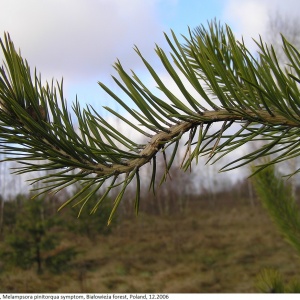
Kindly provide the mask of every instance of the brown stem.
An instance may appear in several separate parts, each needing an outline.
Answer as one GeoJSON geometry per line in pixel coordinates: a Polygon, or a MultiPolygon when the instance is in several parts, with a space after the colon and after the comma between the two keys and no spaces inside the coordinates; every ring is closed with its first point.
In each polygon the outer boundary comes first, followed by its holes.
{"type": "MultiPolygon", "coordinates": [[[[100,172],[95,170],[95,173],[101,176],[106,175],[128,173],[134,170],[135,167],[139,168],[151,160],[154,155],[169,141],[183,133],[188,131],[192,128],[201,124],[226,121],[244,121],[257,122],[263,124],[275,126],[281,125],[289,127],[300,127],[300,122],[292,121],[281,115],[275,114],[272,116],[266,111],[260,111],[254,112],[250,110],[243,111],[242,113],[237,112],[233,112],[223,109],[216,111],[206,111],[201,114],[197,120],[185,121],[170,127],[168,132],[160,132],[153,136],[149,142],[140,153],[140,158],[130,160],[127,165],[120,165],[116,164],[109,167],[101,166],[102,170],[100,172]]],[[[95,168],[100,168],[100,165],[95,165],[95,168]]]]}

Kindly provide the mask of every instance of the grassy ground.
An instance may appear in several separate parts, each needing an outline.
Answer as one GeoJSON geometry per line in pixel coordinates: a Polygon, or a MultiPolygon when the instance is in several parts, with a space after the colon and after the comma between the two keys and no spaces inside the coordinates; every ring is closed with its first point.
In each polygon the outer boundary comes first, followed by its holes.
{"type": "Polygon", "coordinates": [[[73,236],[66,236],[69,243],[78,245],[80,252],[69,271],[59,275],[53,275],[46,273],[39,276],[33,271],[25,271],[15,269],[0,275],[0,292],[51,292],[60,293],[87,292],[91,293],[122,292],[167,292],[171,293],[232,292],[258,292],[256,285],[256,277],[263,268],[274,268],[278,270],[289,280],[297,276],[300,264],[297,254],[283,239],[260,206],[240,205],[235,205],[228,207],[204,207],[192,210],[183,215],[163,217],[144,215],[142,214],[135,218],[122,221],[110,236],[99,236],[94,243],[84,238],[73,236]]]}

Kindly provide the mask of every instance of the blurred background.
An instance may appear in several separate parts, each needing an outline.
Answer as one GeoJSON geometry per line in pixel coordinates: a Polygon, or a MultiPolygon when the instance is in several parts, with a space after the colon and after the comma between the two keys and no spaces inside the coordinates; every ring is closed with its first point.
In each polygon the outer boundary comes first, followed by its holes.
{"type": "MultiPolygon", "coordinates": [[[[107,204],[94,215],[89,215],[89,206],[78,219],[79,207],[68,207],[57,213],[57,208],[77,191],[76,186],[55,196],[46,195],[33,202],[27,180],[34,177],[10,175],[18,163],[12,162],[0,163],[0,194],[1,204],[0,227],[0,291],[6,292],[255,292],[255,277],[263,267],[280,267],[285,275],[292,278],[297,272],[294,254],[276,231],[257,199],[251,181],[247,178],[250,173],[248,166],[224,173],[218,173],[219,169],[238,155],[243,155],[257,144],[242,148],[214,165],[205,165],[205,158],[189,172],[179,170],[182,158],[179,156],[171,171],[171,178],[158,189],[155,195],[148,191],[147,168],[144,172],[144,188],[139,217],[134,216],[134,186],[128,190],[114,223],[110,227],[106,226],[112,195],[107,204]]],[[[110,74],[116,76],[113,65],[118,58],[125,68],[134,70],[147,85],[156,89],[150,76],[133,49],[135,44],[168,86],[174,85],[156,56],[154,49],[156,44],[168,51],[163,32],[169,34],[171,28],[179,38],[181,34],[188,36],[188,27],[192,29],[214,19],[230,26],[238,39],[244,38],[246,45],[255,54],[257,48],[252,38],[259,39],[260,34],[263,40],[274,45],[281,63],[285,62],[280,43],[280,32],[295,46],[300,47],[299,32],[300,1],[293,0],[280,1],[268,0],[214,0],[210,1],[194,0],[81,0],[75,1],[67,0],[21,1],[0,0],[0,34],[9,33],[16,47],[21,49],[22,56],[27,59],[33,71],[35,66],[45,81],[64,79],[64,93],[70,107],[77,97],[82,106],[91,105],[103,116],[122,131],[124,127],[102,107],[109,106],[120,113],[120,108],[96,83],[101,81],[123,99],[128,99],[118,89],[110,74]]],[[[298,163],[296,159],[278,167],[285,175],[296,170],[298,163]]],[[[296,196],[299,181],[296,175],[289,181],[296,196]]],[[[164,162],[160,160],[158,173],[162,176],[164,171],[164,162]]],[[[132,132],[125,133],[138,141],[138,136],[132,136],[132,132]]]]}

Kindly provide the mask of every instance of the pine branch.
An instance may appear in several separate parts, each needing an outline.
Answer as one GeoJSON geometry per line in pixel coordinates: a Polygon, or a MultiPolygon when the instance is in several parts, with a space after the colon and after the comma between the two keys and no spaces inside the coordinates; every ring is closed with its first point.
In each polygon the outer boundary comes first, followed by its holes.
{"type": "Polygon", "coordinates": [[[8,34],[0,42],[6,60],[0,71],[0,151],[8,156],[5,160],[15,160],[24,164],[15,172],[20,174],[40,170],[53,172],[37,178],[32,182],[41,181],[48,184],[40,192],[56,192],[76,182],[83,182],[82,190],[65,203],[69,204],[90,187],[93,191],[82,200],[83,206],[111,177],[111,182],[103,196],[95,205],[92,211],[96,210],[109,192],[120,185],[117,180],[120,175],[125,174],[120,192],[115,202],[114,213],[133,177],[137,179],[136,209],[139,205],[140,181],[139,170],[142,166],[152,161],[154,166],[149,187],[154,188],[156,168],[155,159],[158,152],[164,152],[170,145],[175,144],[173,152],[166,164],[165,179],[177,153],[179,141],[185,132],[190,132],[185,159],[181,167],[185,170],[190,168],[192,161],[202,155],[207,155],[209,161],[214,162],[236,149],[254,140],[262,140],[266,143],[258,149],[235,160],[221,169],[222,171],[233,169],[270,154],[278,154],[266,165],[276,163],[299,155],[300,113],[300,53],[283,38],[283,47],[289,59],[289,66],[283,70],[279,65],[273,48],[265,45],[261,39],[258,43],[259,51],[257,60],[243,44],[236,41],[229,27],[223,27],[215,22],[211,22],[207,29],[203,26],[189,32],[189,36],[185,37],[185,44],[180,44],[173,31],[172,39],[165,35],[171,50],[170,57],[157,45],[156,52],[166,70],[180,91],[180,96],[170,90],[139,50],[135,49],[147,69],[168,102],[155,95],[134,72],[128,74],[118,60],[114,66],[120,78],[113,77],[120,89],[131,99],[139,110],[131,109],[122,99],[103,84],[98,83],[140,126],[110,108],[104,107],[111,113],[147,139],[147,143],[140,145],[126,137],[104,119],[91,107],[81,108],[77,100],[72,108],[77,118],[78,129],[73,124],[71,115],[63,94],[63,82],[42,85],[40,76],[32,75],[28,64],[16,50],[8,34]],[[220,129],[213,133],[209,130],[212,124],[217,122],[223,123],[220,129]],[[198,94],[193,96],[183,80],[187,81],[198,94]]]}
{"type": "MultiPolygon", "coordinates": [[[[260,200],[270,216],[272,220],[289,244],[290,244],[296,249],[299,254],[300,251],[300,219],[299,208],[292,194],[291,187],[286,184],[286,183],[276,171],[274,165],[271,165],[252,177],[255,189],[260,200]]],[[[300,284],[298,281],[294,281],[286,286],[283,281],[282,277],[276,270],[264,270],[258,278],[258,284],[261,290],[261,291],[269,293],[277,293],[281,292],[290,293],[298,293],[300,289],[300,284]]]]}
{"type": "Polygon", "coordinates": [[[274,222],[289,243],[300,253],[300,216],[296,201],[292,196],[291,187],[286,184],[280,175],[276,174],[274,166],[270,166],[252,177],[255,189],[263,205],[266,209],[274,222]]]}

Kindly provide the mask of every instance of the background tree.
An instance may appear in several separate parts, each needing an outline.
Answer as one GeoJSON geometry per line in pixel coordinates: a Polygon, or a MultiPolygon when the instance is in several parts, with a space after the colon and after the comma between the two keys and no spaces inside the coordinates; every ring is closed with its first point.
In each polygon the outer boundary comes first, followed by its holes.
{"type": "Polygon", "coordinates": [[[79,201],[83,207],[101,187],[105,188],[101,198],[95,202],[92,211],[96,211],[112,189],[119,188],[109,220],[109,224],[128,186],[135,179],[136,185],[135,208],[138,212],[141,188],[140,179],[140,170],[145,164],[152,163],[152,173],[150,177],[150,188],[155,190],[156,170],[156,157],[160,152],[164,160],[165,170],[162,181],[166,181],[170,169],[177,153],[180,139],[186,138],[185,152],[181,166],[185,171],[190,169],[193,160],[198,163],[200,155],[208,155],[208,162],[214,162],[243,145],[260,140],[267,141],[260,148],[244,155],[225,165],[220,171],[231,170],[268,155],[274,155],[271,161],[260,166],[260,170],[271,164],[287,160],[299,155],[299,95],[300,55],[296,48],[283,38],[283,46],[290,68],[285,70],[280,66],[274,48],[266,46],[262,40],[258,41],[258,58],[254,57],[242,42],[237,42],[229,27],[224,27],[212,21],[207,28],[201,26],[190,32],[182,45],[172,31],[171,37],[165,35],[171,50],[170,56],[157,45],[156,52],[163,65],[178,87],[182,95],[178,97],[167,87],[137,48],[135,49],[161,91],[169,101],[163,100],[148,89],[134,72],[129,75],[118,60],[114,66],[121,78],[113,77],[120,88],[134,103],[138,110],[131,108],[101,82],[100,86],[137,122],[131,122],[130,118],[105,107],[110,112],[146,138],[147,142],[141,145],[127,138],[104,119],[90,106],[82,109],[77,101],[72,108],[77,118],[78,129],[74,127],[63,93],[62,83],[42,85],[42,81],[36,72],[32,75],[28,64],[15,49],[9,35],[5,35],[1,45],[5,58],[5,64],[0,70],[0,145],[2,153],[8,155],[7,160],[19,160],[23,165],[16,173],[22,173],[40,170],[51,170],[55,172],[36,178],[33,182],[41,181],[49,184],[40,188],[42,193],[50,191],[54,193],[77,182],[81,183],[82,188],[77,194],[66,202],[62,207],[72,202],[90,188],[92,190],[79,201]],[[182,81],[183,76],[194,90],[193,95],[182,81]],[[219,129],[214,131],[210,130],[213,123],[220,123],[219,129]],[[172,145],[174,146],[168,158],[165,150],[172,145]]]}
{"type": "Polygon", "coordinates": [[[284,15],[281,11],[276,11],[271,14],[269,14],[266,29],[266,41],[272,45],[276,52],[279,62],[283,65],[287,63],[285,52],[283,51],[282,44],[282,35],[292,44],[297,48],[299,47],[300,43],[300,23],[299,19],[290,15],[284,15]]]}
{"type": "MultiPolygon", "coordinates": [[[[15,216],[13,219],[11,215],[10,223],[15,218],[15,223],[12,229],[6,235],[5,239],[7,247],[2,251],[1,255],[7,263],[11,262],[12,264],[22,268],[27,269],[34,265],[36,266],[37,273],[42,273],[45,268],[56,273],[61,271],[66,268],[71,259],[76,255],[76,251],[72,247],[60,245],[60,235],[58,230],[59,226],[62,221],[57,214],[52,214],[49,209],[51,204],[43,199],[37,199],[34,201],[24,195],[20,195],[16,200],[9,203],[9,206],[19,206],[20,208],[14,210],[15,216]]],[[[7,226],[11,225],[7,221],[7,226]]]]}

